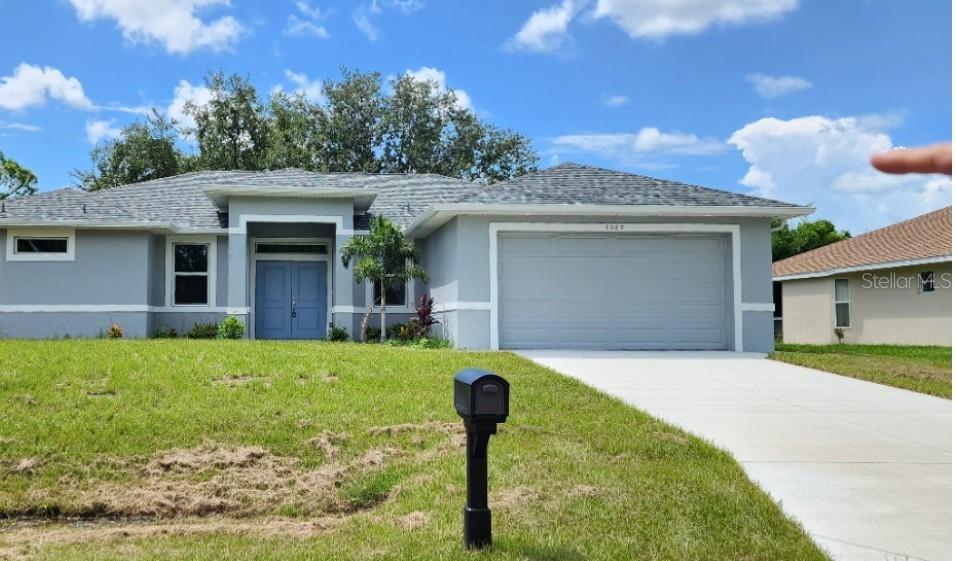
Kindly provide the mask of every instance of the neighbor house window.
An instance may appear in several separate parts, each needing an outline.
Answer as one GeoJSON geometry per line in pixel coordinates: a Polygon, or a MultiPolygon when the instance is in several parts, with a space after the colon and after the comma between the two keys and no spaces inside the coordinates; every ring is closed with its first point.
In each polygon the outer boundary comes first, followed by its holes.
{"type": "MultiPolygon", "coordinates": [[[[387,287],[385,293],[387,306],[395,306],[404,307],[407,303],[407,285],[387,287]]],[[[374,306],[381,306],[381,283],[377,281],[373,283],[374,306]]]]}
{"type": "Polygon", "coordinates": [[[846,328],[850,328],[850,288],[848,279],[835,279],[835,292],[834,296],[835,308],[835,316],[836,318],[835,327],[846,328]]]}
{"type": "Polygon", "coordinates": [[[933,271],[928,271],[926,272],[922,272],[919,274],[920,280],[920,292],[922,293],[935,292],[935,275],[933,271]]]}
{"type": "Polygon", "coordinates": [[[214,304],[215,274],[215,240],[184,239],[178,240],[174,239],[168,244],[169,285],[169,304],[176,306],[206,306],[214,304]]]}
{"type": "Polygon", "coordinates": [[[7,233],[7,261],[72,261],[74,256],[74,232],[70,230],[26,230],[22,231],[12,230],[7,233]]]}

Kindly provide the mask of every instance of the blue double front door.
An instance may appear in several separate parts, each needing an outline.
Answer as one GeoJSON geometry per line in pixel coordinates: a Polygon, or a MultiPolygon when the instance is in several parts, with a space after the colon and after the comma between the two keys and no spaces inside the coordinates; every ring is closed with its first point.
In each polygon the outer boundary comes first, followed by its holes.
{"type": "Polygon", "coordinates": [[[257,261],[256,266],[256,299],[255,312],[256,339],[318,339],[324,337],[327,331],[327,262],[257,261]]]}

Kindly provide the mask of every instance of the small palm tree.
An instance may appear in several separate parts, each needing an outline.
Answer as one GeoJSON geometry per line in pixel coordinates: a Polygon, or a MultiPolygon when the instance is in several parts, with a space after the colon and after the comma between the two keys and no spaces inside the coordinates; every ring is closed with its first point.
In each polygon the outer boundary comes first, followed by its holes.
{"type": "MultiPolygon", "coordinates": [[[[420,256],[413,242],[405,237],[399,228],[385,217],[376,217],[371,220],[368,236],[351,238],[341,249],[343,266],[353,265],[353,277],[356,283],[366,282],[374,288],[374,283],[379,282],[381,342],[386,341],[386,291],[393,288],[404,287],[410,280],[419,279],[427,282],[428,274],[420,264],[420,256]]],[[[360,338],[364,343],[370,317],[375,300],[374,296],[366,309],[361,326],[360,338]]]]}

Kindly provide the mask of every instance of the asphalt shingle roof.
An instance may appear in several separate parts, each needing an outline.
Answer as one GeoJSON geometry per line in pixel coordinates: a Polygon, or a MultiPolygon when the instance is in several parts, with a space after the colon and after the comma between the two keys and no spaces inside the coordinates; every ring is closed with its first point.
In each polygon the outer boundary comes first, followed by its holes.
{"type": "Polygon", "coordinates": [[[797,205],[670,181],[576,164],[563,164],[498,184],[482,186],[463,180],[431,174],[316,173],[297,169],[266,171],[201,171],[93,192],[67,188],[7,201],[0,215],[0,223],[39,222],[97,223],[101,222],[158,224],[189,228],[215,229],[225,227],[224,215],[202,189],[216,186],[367,189],[376,193],[368,214],[359,219],[361,225],[372,215],[384,215],[400,225],[407,225],[433,204],[449,203],[607,205],[724,206],[760,206],[793,208],[797,205]]]}
{"type": "Polygon", "coordinates": [[[463,203],[599,205],[716,206],[726,206],[798,208],[800,206],[778,201],[668,180],[573,163],[565,163],[557,166],[530,173],[503,183],[487,186],[459,199],[463,203]]]}
{"type": "Polygon", "coordinates": [[[952,206],[942,209],[873,231],[784,259],[773,263],[773,273],[774,277],[818,273],[853,267],[948,256],[952,256],[952,206]]]}

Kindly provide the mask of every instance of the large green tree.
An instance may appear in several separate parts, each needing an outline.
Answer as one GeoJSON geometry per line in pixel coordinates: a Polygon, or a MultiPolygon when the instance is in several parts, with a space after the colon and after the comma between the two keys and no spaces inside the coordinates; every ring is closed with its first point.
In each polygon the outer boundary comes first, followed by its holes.
{"type": "Polygon", "coordinates": [[[786,223],[775,222],[772,234],[772,257],[775,261],[814,249],[851,237],[848,231],[838,231],[832,222],[822,219],[813,221],[807,220],[801,220],[793,229],[786,223]]]}
{"type": "Polygon", "coordinates": [[[247,78],[220,72],[207,75],[205,86],[211,93],[208,103],[188,102],[185,109],[196,123],[177,131],[177,125],[155,113],[142,122],[127,126],[116,140],[97,146],[92,152],[93,170],[73,172],[80,186],[91,190],[162,177],[193,170],[256,170],[294,167],[315,171],[353,172],[434,173],[487,183],[503,180],[535,170],[539,159],[527,137],[485,122],[470,108],[462,107],[455,94],[436,83],[403,76],[393,80],[386,89],[380,73],[343,70],[341,79],[323,82],[321,99],[277,91],[265,102],[247,78]],[[186,132],[187,140],[181,139],[176,132],[186,132]]]}
{"type": "Polygon", "coordinates": [[[371,220],[368,235],[353,237],[344,244],[341,250],[342,263],[346,267],[352,266],[355,283],[367,283],[373,287],[378,283],[379,295],[373,295],[372,301],[368,303],[360,329],[361,341],[365,341],[372,308],[376,299],[380,302],[380,341],[384,343],[386,339],[387,311],[387,302],[386,295],[388,290],[403,287],[412,279],[428,280],[428,275],[420,263],[420,257],[413,241],[407,238],[397,226],[384,217],[376,217],[371,220]]]}
{"type": "Polygon", "coordinates": [[[198,165],[201,169],[222,170],[256,170],[265,168],[269,133],[268,116],[258,92],[248,79],[236,74],[227,76],[222,71],[207,75],[206,86],[211,92],[209,101],[203,105],[190,101],[185,104],[185,112],[195,120],[196,125],[191,131],[195,136],[199,148],[198,165]]]}
{"type": "Polygon", "coordinates": [[[187,170],[190,158],[177,147],[175,123],[154,110],[144,121],[133,123],[125,127],[117,138],[99,144],[91,151],[92,170],[74,170],[72,174],[77,183],[86,190],[93,191],[133,183],[171,176],[187,170]]]}
{"type": "Polygon", "coordinates": [[[20,164],[16,161],[5,157],[1,150],[0,152],[0,200],[34,194],[37,190],[37,178],[34,173],[20,164]]]}

